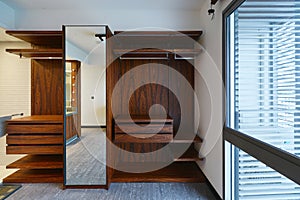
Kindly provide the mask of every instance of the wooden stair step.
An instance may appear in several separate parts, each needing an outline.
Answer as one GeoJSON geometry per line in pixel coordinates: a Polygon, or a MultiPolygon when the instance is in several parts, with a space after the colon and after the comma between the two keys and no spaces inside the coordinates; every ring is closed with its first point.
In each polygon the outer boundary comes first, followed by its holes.
{"type": "MultiPolygon", "coordinates": [[[[142,173],[131,173],[115,170],[112,178],[112,182],[205,182],[205,177],[195,162],[174,162],[168,166],[158,170],[150,172],[142,173]]],[[[148,164],[146,163],[124,163],[128,167],[133,167],[133,170],[138,171],[135,169],[142,166],[142,164],[148,164]]]]}
{"type": "Polygon", "coordinates": [[[175,139],[171,141],[174,143],[202,143],[203,142],[202,138],[201,138],[197,135],[195,135],[195,138],[191,140],[192,139],[176,139],[174,138],[175,139]]]}
{"type": "Polygon", "coordinates": [[[28,155],[6,166],[6,168],[12,168],[31,169],[63,169],[63,156],[61,155],[28,155]]]}
{"type": "Polygon", "coordinates": [[[200,158],[198,153],[193,146],[192,144],[186,151],[183,155],[178,158],[175,158],[174,161],[178,162],[193,161],[199,161],[204,160],[204,158],[200,158]]]}
{"type": "Polygon", "coordinates": [[[63,181],[63,170],[61,169],[32,169],[30,170],[18,170],[18,171],[3,179],[3,183],[62,183],[63,181]]]}

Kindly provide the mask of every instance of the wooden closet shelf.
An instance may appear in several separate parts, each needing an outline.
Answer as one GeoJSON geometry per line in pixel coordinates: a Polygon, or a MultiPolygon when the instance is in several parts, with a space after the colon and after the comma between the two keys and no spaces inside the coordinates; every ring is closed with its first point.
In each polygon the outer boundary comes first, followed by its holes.
{"type": "Polygon", "coordinates": [[[63,55],[63,53],[62,49],[6,49],[7,52],[12,53],[21,57],[30,58],[44,58],[49,59],[53,58],[57,59],[61,59],[63,55]]]}
{"type": "Polygon", "coordinates": [[[128,117],[123,115],[120,115],[116,117],[115,120],[116,121],[119,123],[131,123],[132,121],[136,123],[150,123],[152,121],[154,123],[164,123],[164,122],[168,123],[172,123],[173,121],[173,119],[169,116],[166,117],[168,118],[164,118],[164,117],[159,115],[155,116],[151,119],[146,115],[131,115],[131,119],[128,119],[128,117]]]}
{"type": "Polygon", "coordinates": [[[177,161],[183,162],[188,161],[186,162],[195,161],[199,161],[204,159],[205,158],[200,158],[198,154],[198,153],[193,146],[193,145],[189,147],[183,155],[178,158],[175,158],[174,161],[179,162],[177,161]]]}
{"type": "Polygon", "coordinates": [[[196,55],[200,54],[202,50],[200,49],[154,49],[148,48],[150,49],[115,49],[113,50],[116,55],[122,55],[143,54],[152,54],[150,55],[172,53],[182,55],[196,55]]]}
{"type": "Polygon", "coordinates": [[[202,138],[200,138],[197,134],[193,140],[187,139],[175,139],[171,141],[174,143],[202,143],[203,142],[202,138]]]}
{"type": "Polygon", "coordinates": [[[12,119],[7,121],[8,124],[47,124],[45,125],[52,124],[63,124],[64,120],[63,115],[32,115],[30,116],[24,117],[12,119]]]}
{"type": "Polygon", "coordinates": [[[115,137],[114,142],[117,143],[167,143],[171,142],[173,138],[173,134],[156,134],[150,137],[149,138],[149,134],[128,134],[122,133],[124,134],[115,134],[115,137]]]}
{"type": "Polygon", "coordinates": [[[62,47],[63,33],[62,31],[38,31],[20,30],[7,30],[6,33],[17,38],[32,44],[42,46],[47,46],[53,48],[57,48],[62,47]]]}
{"type": "MultiPolygon", "coordinates": [[[[203,174],[199,169],[196,163],[192,162],[175,162],[165,167],[155,171],[143,173],[131,173],[115,170],[112,178],[112,182],[205,182],[205,178],[203,174]]],[[[129,167],[133,167],[134,171],[139,171],[135,169],[143,166],[146,163],[122,163],[129,167]]]]}
{"type": "Polygon", "coordinates": [[[61,155],[28,155],[8,165],[6,168],[13,168],[32,169],[63,169],[63,156],[61,155]]]}
{"type": "Polygon", "coordinates": [[[199,31],[115,31],[114,34],[123,37],[123,36],[126,37],[130,36],[133,37],[147,37],[147,36],[159,38],[160,37],[179,37],[186,36],[190,37],[194,39],[197,39],[202,35],[203,31],[201,30],[197,30],[199,31]]]}
{"type": "Polygon", "coordinates": [[[3,179],[3,182],[6,183],[62,183],[63,181],[63,170],[61,169],[33,169],[29,170],[18,170],[18,171],[3,179]]]}

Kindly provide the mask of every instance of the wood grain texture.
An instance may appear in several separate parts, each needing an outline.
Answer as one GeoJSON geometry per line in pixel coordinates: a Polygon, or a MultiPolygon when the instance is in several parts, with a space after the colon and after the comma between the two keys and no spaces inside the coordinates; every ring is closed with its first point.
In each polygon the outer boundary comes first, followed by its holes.
{"type": "Polygon", "coordinates": [[[9,154],[36,154],[40,155],[51,154],[63,154],[63,146],[61,145],[40,145],[27,146],[21,145],[17,145],[19,146],[6,146],[6,153],[9,154]]]}
{"type": "Polygon", "coordinates": [[[151,123],[149,122],[156,123],[173,123],[173,119],[169,116],[168,115],[165,119],[164,116],[159,115],[153,116],[152,116],[151,120],[150,117],[147,115],[133,115],[129,116],[132,118],[128,119],[128,117],[124,115],[120,115],[115,118],[115,120],[116,122],[121,123],[131,123],[132,121],[136,123],[151,123]]]}
{"type": "Polygon", "coordinates": [[[6,166],[6,168],[12,168],[31,169],[63,169],[63,156],[61,155],[28,155],[6,166]]]}
{"type": "Polygon", "coordinates": [[[117,125],[115,125],[115,130],[114,128],[115,134],[125,133],[130,134],[137,133],[135,134],[144,133],[146,134],[146,132],[152,134],[156,134],[160,127],[162,126],[162,127],[158,133],[167,133],[172,134],[173,132],[173,124],[155,124],[147,125],[147,127],[145,130],[145,125],[141,124],[135,125],[137,126],[133,126],[130,124],[123,124],[122,123],[121,128],[117,125]]]}
{"type": "Polygon", "coordinates": [[[58,124],[40,125],[31,124],[25,125],[26,124],[18,125],[14,124],[10,124],[8,125],[7,126],[7,134],[41,134],[39,135],[48,134],[58,134],[63,135],[63,126],[62,124],[58,124]]]}
{"type": "Polygon", "coordinates": [[[31,62],[31,115],[63,115],[64,110],[63,105],[64,97],[63,99],[64,89],[64,84],[63,80],[64,74],[64,70],[62,60],[38,60],[32,59],[31,62]]]}
{"type": "MultiPolygon", "coordinates": [[[[131,97],[128,91],[136,87],[137,81],[133,78],[123,79],[122,86],[122,94],[120,94],[120,103],[116,106],[121,106],[121,113],[117,113],[117,115],[121,115],[125,114],[128,109],[131,115],[148,115],[150,107],[155,104],[159,104],[163,106],[168,113],[168,90],[166,87],[156,84],[149,84],[150,80],[156,80],[156,82],[167,82],[169,74],[164,74],[162,70],[153,68],[152,66],[158,64],[168,65],[168,61],[162,60],[152,60],[120,60],[121,67],[120,65],[121,76],[128,72],[130,76],[138,77],[139,80],[144,80],[142,81],[146,84],[135,90],[131,97]],[[143,71],[140,71],[139,74],[134,74],[130,70],[137,66],[141,66],[142,64],[144,67],[143,71]],[[129,108],[124,106],[129,99],[129,108]]],[[[161,115],[160,110],[153,110],[153,115],[161,115]]]]}
{"type": "Polygon", "coordinates": [[[62,124],[64,119],[63,120],[63,115],[32,115],[30,116],[24,117],[12,119],[7,121],[8,124],[30,124],[34,123],[35,124],[58,124],[56,123],[62,124]]]}
{"type": "Polygon", "coordinates": [[[62,53],[63,55],[62,49],[6,49],[6,52],[12,53],[21,57],[20,58],[24,57],[27,58],[44,58],[48,59],[50,57],[58,59],[58,58],[62,58],[62,53]]]}
{"type": "Polygon", "coordinates": [[[117,143],[168,143],[172,141],[173,139],[173,134],[156,134],[150,137],[149,138],[149,134],[144,134],[140,133],[142,134],[115,134],[115,137],[114,142],[117,143]]]}
{"type": "Polygon", "coordinates": [[[10,35],[25,41],[34,45],[41,46],[46,46],[50,48],[62,48],[62,35],[63,37],[62,31],[41,31],[21,30],[7,30],[6,33],[10,35]]]}
{"type": "Polygon", "coordinates": [[[11,175],[3,179],[3,182],[6,183],[62,183],[63,181],[63,175],[62,177],[63,170],[61,169],[33,169],[29,170],[19,170],[11,175]]]}
{"type": "Polygon", "coordinates": [[[179,82],[179,74],[181,74],[191,86],[191,88],[194,88],[194,67],[188,61],[184,60],[175,60],[173,57],[170,61],[170,65],[174,69],[180,73],[178,74],[170,73],[169,85],[177,89],[178,94],[184,97],[184,102],[179,102],[173,92],[169,91],[169,113],[170,117],[174,120],[174,134],[176,134],[180,124],[187,133],[194,133],[194,95],[193,91],[188,90],[183,84],[179,82]],[[186,120],[181,120],[182,112],[188,113],[186,120]]]}
{"type": "MultiPolygon", "coordinates": [[[[106,127],[107,125],[106,132],[106,136],[108,140],[113,141],[113,118],[112,109],[111,105],[112,105],[111,101],[113,89],[118,79],[118,70],[119,63],[115,58],[113,52],[113,44],[114,42],[112,38],[113,34],[107,25],[106,27],[106,80],[106,127]]],[[[112,146],[107,143],[106,146],[106,160],[109,162],[113,163],[114,159],[114,155],[112,151],[112,146]]],[[[106,186],[109,187],[111,183],[111,178],[113,174],[114,170],[114,169],[108,166],[106,168],[106,186]]]]}
{"type": "Polygon", "coordinates": [[[63,139],[62,135],[13,135],[9,134],[6,139],[6,143],[9,145],[15,145],[13,144],[24,145],[30,145],[34,144],[38,145],[49,144],[63,144],[63,139]]]}
{"type": "MultiPolygon", "coordinates": [[[[190,162],[175,162],[168,166],[159,170],[151,172],[143,173],[129,173],[116,170],[112,178],[112,182],[205,182],[205,178],[203,174],[199,169],[196,163],[190,162]]],[[[134,171],[139,171],[139,169],[143,168],[143,165],[149,165],[149,163],[123,163],[123,164],[133,168],[134,171]]]]}

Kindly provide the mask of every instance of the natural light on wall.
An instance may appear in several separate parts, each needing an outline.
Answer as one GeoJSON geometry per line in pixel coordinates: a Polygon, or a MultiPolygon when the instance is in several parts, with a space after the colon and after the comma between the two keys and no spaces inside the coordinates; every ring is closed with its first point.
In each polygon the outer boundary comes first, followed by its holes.
{"type": "MultiPolygon", "coordinates": [[[[230,102],[228,108],[230,112],[227,126],[241,132],[300,157],[300,0],[278,0],[274,1],[264,0],[247,0],[229,16],[229,34],[227,44],[229,43],[229,65],[228,78],[230,87],[227,96],[230,102]]],[[[227,163],[232,169],[231,173],[234,177],[230,176],[232,182],[231,199],[300,199],[300,186],[294,183],[241,150],[234,148],[226,147],[226,157],[233,160],[227,163]]]]}

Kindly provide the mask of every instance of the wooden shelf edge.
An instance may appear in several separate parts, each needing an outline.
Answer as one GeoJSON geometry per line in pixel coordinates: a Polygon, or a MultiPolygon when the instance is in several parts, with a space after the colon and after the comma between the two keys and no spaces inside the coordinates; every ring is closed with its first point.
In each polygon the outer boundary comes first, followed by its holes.
{"type": "Polygon", "coordinates": [[[131,173],[123,172],[115,170],[113,175],[112,178],[112,182],[204,182],[206,181],[205,177],[202,172],[199,168],[196,163],[192,162],[174,162],[168,166],[159,170],[154,171],[145,173],[131,173]]]}
{"type": "Polygon", "coordinates": [[[186,151],[183,155],[178,158],[175,158],[174,161],[177,162],[187,162],[196,161],[200,161],[204,160],[204,158],[200,158],[199,155],[198,151],[196,151],[196,150],[193,146],[192,144],[186,151]]]}
{"type": "Polygon", "coordinates": [[[181,54],[186,55],[184,54],[192,55],[196,55],[200,54],[202,50],[200,49],[115,49],[113,50],[116,55],[121,55],[126,54],[124,55],[133,54],[163,54],[168,53],[181,54]]]}
{"type": "Polygon", "coordinates": [[[46,169],[33,169],[29,170],[19,170],[16,172],[3,179],[3,183],[62,183],[63,181],[63,170],[61,169],[50,169],[52,170],[46,169]]]}
{"type": "Polygon", "coordinates": [[[62,49],[6,49],[6,52],[14,54],[20,56],[20,58],[24,57],[25,58],[38,58],[55,59],[62,59],[63,53],[62,49]]]}
{"type": "Polygon", "coordinates": [[[63,169],[63,155],[28,155],[6,166],[7,169],[19,168],[22,169],[63,169]]]}
{"type": "Polygon", "coordinates": [[[114,144],[115,143],[167,143],[171,142],[173,138],[173,134],[169,134],[163,133],[161,134],[155,134],[154,136],[150,137],[149,138],[149,134],[129,134],[131,135],[125,134],[115,134],[114,144]],[[135,136],[133,135],[141,136],[144,138],[134,137],[135,136]]]}
{"type": "Polygon", "coordinates": [[[175,36],[173,37],[183,36],[185,35],[197,39],[195,38],[199,38],[202,35],[203,31],[201,30],[192,30],[190,31],[114,31],[114,35],[116,35],[121,34],[118,36],[125,36],[123,37],[132,36],[136,37],[140,36],[144,37],[147,36],[151,36],[160,37],[158,36],[166,37],[175,36]]]}
{"type": "Polygon", "coordinates": [[[193,140],[178,139],[175,139],[171,141],[174,143],[202,143],[203,141],[202,137],[201,139],[197,134],[193,140]]]}

